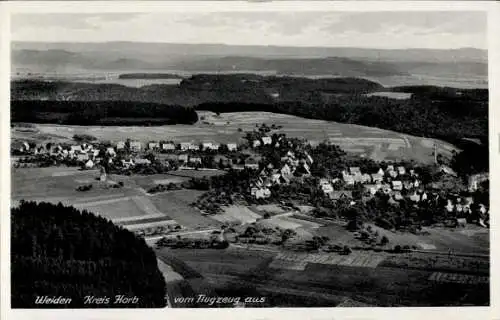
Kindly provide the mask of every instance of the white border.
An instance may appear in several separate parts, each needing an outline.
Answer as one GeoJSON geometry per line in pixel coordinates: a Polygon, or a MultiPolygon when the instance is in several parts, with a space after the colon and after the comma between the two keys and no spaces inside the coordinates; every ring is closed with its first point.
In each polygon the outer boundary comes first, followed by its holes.
{"type": "Polygon", "coordinates": [[[500,319],[498,307],[500,303],[500,279],[495,271],[499,266],[500,250],[496,236],[497,226],[496,212],[500,204],[500,200],[492,196],[491,203],[491,258],[491,288],[498,288],[491,291],[491,307],[429,308],[286,308],[254,309],[245,308],[231,309],[176,309],[100,310],[96,309],[50,310],[10,310],[10,283],[9,250],[10,228],[10,166],[9,162],[10,112],[8,97],[9,91],[10,50],[9,13],[37,13],[76,12],[80,13],[127,12],[179,12],[183,11],[200,12],[256,11],[488,11],[490,113],[489,117],[490,133],[490,192],[493,196],[498,189],[497,163],[500,159],[499,136],[495,119],[500,119],[498,106],[500,99],[496,80],[500,73],[500,17],[499,4],[491,1],[414,1],[338,1],[333,2],[315,1],[245,2],[237,1],[189,1],[185,2],[131,1],[89,1],[69,2],[51,1],[43,2],[37,1],[0,3],[0,96],[1,141],[0,146],[0,173],[1,193],[0,197],[1,257],[1,282],[0,318],[5,319],[37,319],[42,320],[69,319],[143,319],[198,319],[202,310],[205,317],[216,317],[221,320],[226,319],[266,319],[270,318],[299,319],[410,319],[462,319],[467,320],[500,319]]]}

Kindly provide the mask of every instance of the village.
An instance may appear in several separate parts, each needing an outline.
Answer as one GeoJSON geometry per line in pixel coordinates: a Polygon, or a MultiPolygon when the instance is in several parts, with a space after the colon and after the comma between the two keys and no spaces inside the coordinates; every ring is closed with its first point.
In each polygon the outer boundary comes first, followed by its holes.
{"type": "MultiPolygon", "coordinates": [[[[476,174],[468,178],[467,190],[446,193],[437,182],[429,181],[424,182],[419,173],[419,168],[385,163],[369,172],[356,166],[340,168],[338,176],[311,174],[311,168],[315,165],[314,148],[305,141],[289,139],[283,134],[270,134],[269,127],[263,126],[247,135],[247,142],[239,143],[194,142],[152,141],[144,144],[136,140],[119,141],[115,143],[91,141],[72,144],[54,144],[50,143],[37,145],[26,142],[19,142],[12,145],[12,154],[17,157],[18,162],[13,166],[49,166],[63,164],[80,167],[84,170],[101,168],[101,181],[106,179],[106,173],[125,174],[145,174],[164,173],[179,170],[226,170],[249,170],[255,172],[246,187],[245,199],[252,199],[257,203],[274,202],[273,192],[293,183],[301,185],[313,182],[318,193],[333,204],[343,202],[352,206],[363,205],[376,197],[386,197],[388,205],[396,207],[403,202],[410,203],[413,208],[428,207],[430,203],[436,205],[449,216],[448,223],[453,226],[465,226],[469,221],[487,229],[489,225],[488,204],[475,199],[473,195],[488,178],[488,174],[476,174]],[[269,160],[269,152],[280,156],[269,160]]],[[[434,170],[438,172],[440,177],[457,179],[457,174],[449,166],[435,163],[434,170]]],[[[88,137],[75,137],[75,140],[93,140],[88,137]]],[[[163,190],[161,185],[156,190],[163,190]]]]}

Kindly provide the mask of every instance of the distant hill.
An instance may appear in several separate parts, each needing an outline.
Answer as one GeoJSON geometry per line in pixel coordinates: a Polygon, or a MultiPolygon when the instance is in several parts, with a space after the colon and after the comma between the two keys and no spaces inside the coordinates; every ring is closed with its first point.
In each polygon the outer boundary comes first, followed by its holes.
{"type": "Polygon", "coordinates": [[[470,48],[446,50],[420,49],[394,50],[352,48],[318,48],[263,46],[233,46],[218,44],[175,44],[118,42],[96,43],[53,43],[13,42],[12,47],[12,69],[14,73],[19,72],[48,73],[96,72],[111,71],[122,72],[166,71],[170,70],[200,72],[239,71],[268,71],[286,75],[306,75],[355,77],[398,76],[412,74],[429,74],[434,77],[443,74],[456,77],[469,76],[485,77],[487,73],[487,51],[470,48]]]}

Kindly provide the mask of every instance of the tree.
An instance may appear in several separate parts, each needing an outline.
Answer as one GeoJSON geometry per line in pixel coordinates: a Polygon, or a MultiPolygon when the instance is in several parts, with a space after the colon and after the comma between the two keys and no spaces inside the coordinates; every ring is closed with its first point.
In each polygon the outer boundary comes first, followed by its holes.
{"type": "Polygon", "coordinates": [[[384,235],[381,239],[380,244],[383,246],[387,245],[389,242],[389,241],[388,237],[384,235]]]}

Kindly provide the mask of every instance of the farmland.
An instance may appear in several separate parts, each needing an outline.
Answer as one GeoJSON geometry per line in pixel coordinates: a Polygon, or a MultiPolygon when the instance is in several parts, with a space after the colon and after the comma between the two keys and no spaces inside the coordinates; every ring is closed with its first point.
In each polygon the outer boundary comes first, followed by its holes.
{"type": "Polygon", "coordinates": [[[129,138],[145,142],[152,140],[170,139],[177,142],[188,141],[214,141],[220,143],[236,142],[241,144],[245,131],[252,130],[256,123],[274,124],[283,126],[282,132],[291,137],[302,137],[316,143],[327,140],[340,145],[345,150],[377,160],[392,159],[415,160],[425,162],[432,161],[432,150],[435,140],[438,145],[438,151],[444,155],[450,155],[454,147],[450,144],[432,139],[426,139],[376,128],[318,120],[306,119],[294,116],[262,112],[250,112],[224,113],[218,116],[213,112],[198,111],[201,120],[193,125],[179,125],[139,127],[76,126],[44,124],[35,124],[28,132],[22,128],[14,127],[11,131],[12,139],[20,139],[37,142],[41,140],[46,141],[49,136],[51,141],[70,141],[75,134],[88,134],[94,136],[100,140],[119,141],[129,138]],[[242,128],[242,132],[237,131],[242,128]]]}
{"type": "MultiPolygon", "coordinates": [[[[160,256],[173,254],[209,281],[216,291],[221,292],[228,290],[235,292],[254,292],[270,298],[277,294],[286,296],[288,301],[302,297],[302,301],[294,306],[311,303],[316,306],[336,306],[347,298],[377,306],[428,306],[465,304],[470,303],[482,305],[487,304],[488,286],[480,282],[464,281],[471,278],[462,273],[464,269],[452,271],[453,276],[438,276],[444,279],[465,279],[462,283],[436,282],[431,276],[435,273],[432,268],[412,269],[384,265],[385,256],[373,253],[366,255],[361,252],[352,257],[345,257],[334,254],[305,254],[301,256],[294,253],[279,254],[268,252],[231,248],[224,250],[211,250],[161,249],[156,253],[160,256]],[[454,290],[443,295],[450,289],[454,290]],[[314,297],[318,300],[313,303],[314,297]]],[[[274,306],[280,306],[279,301],[274,301],[274,306]]]]}

